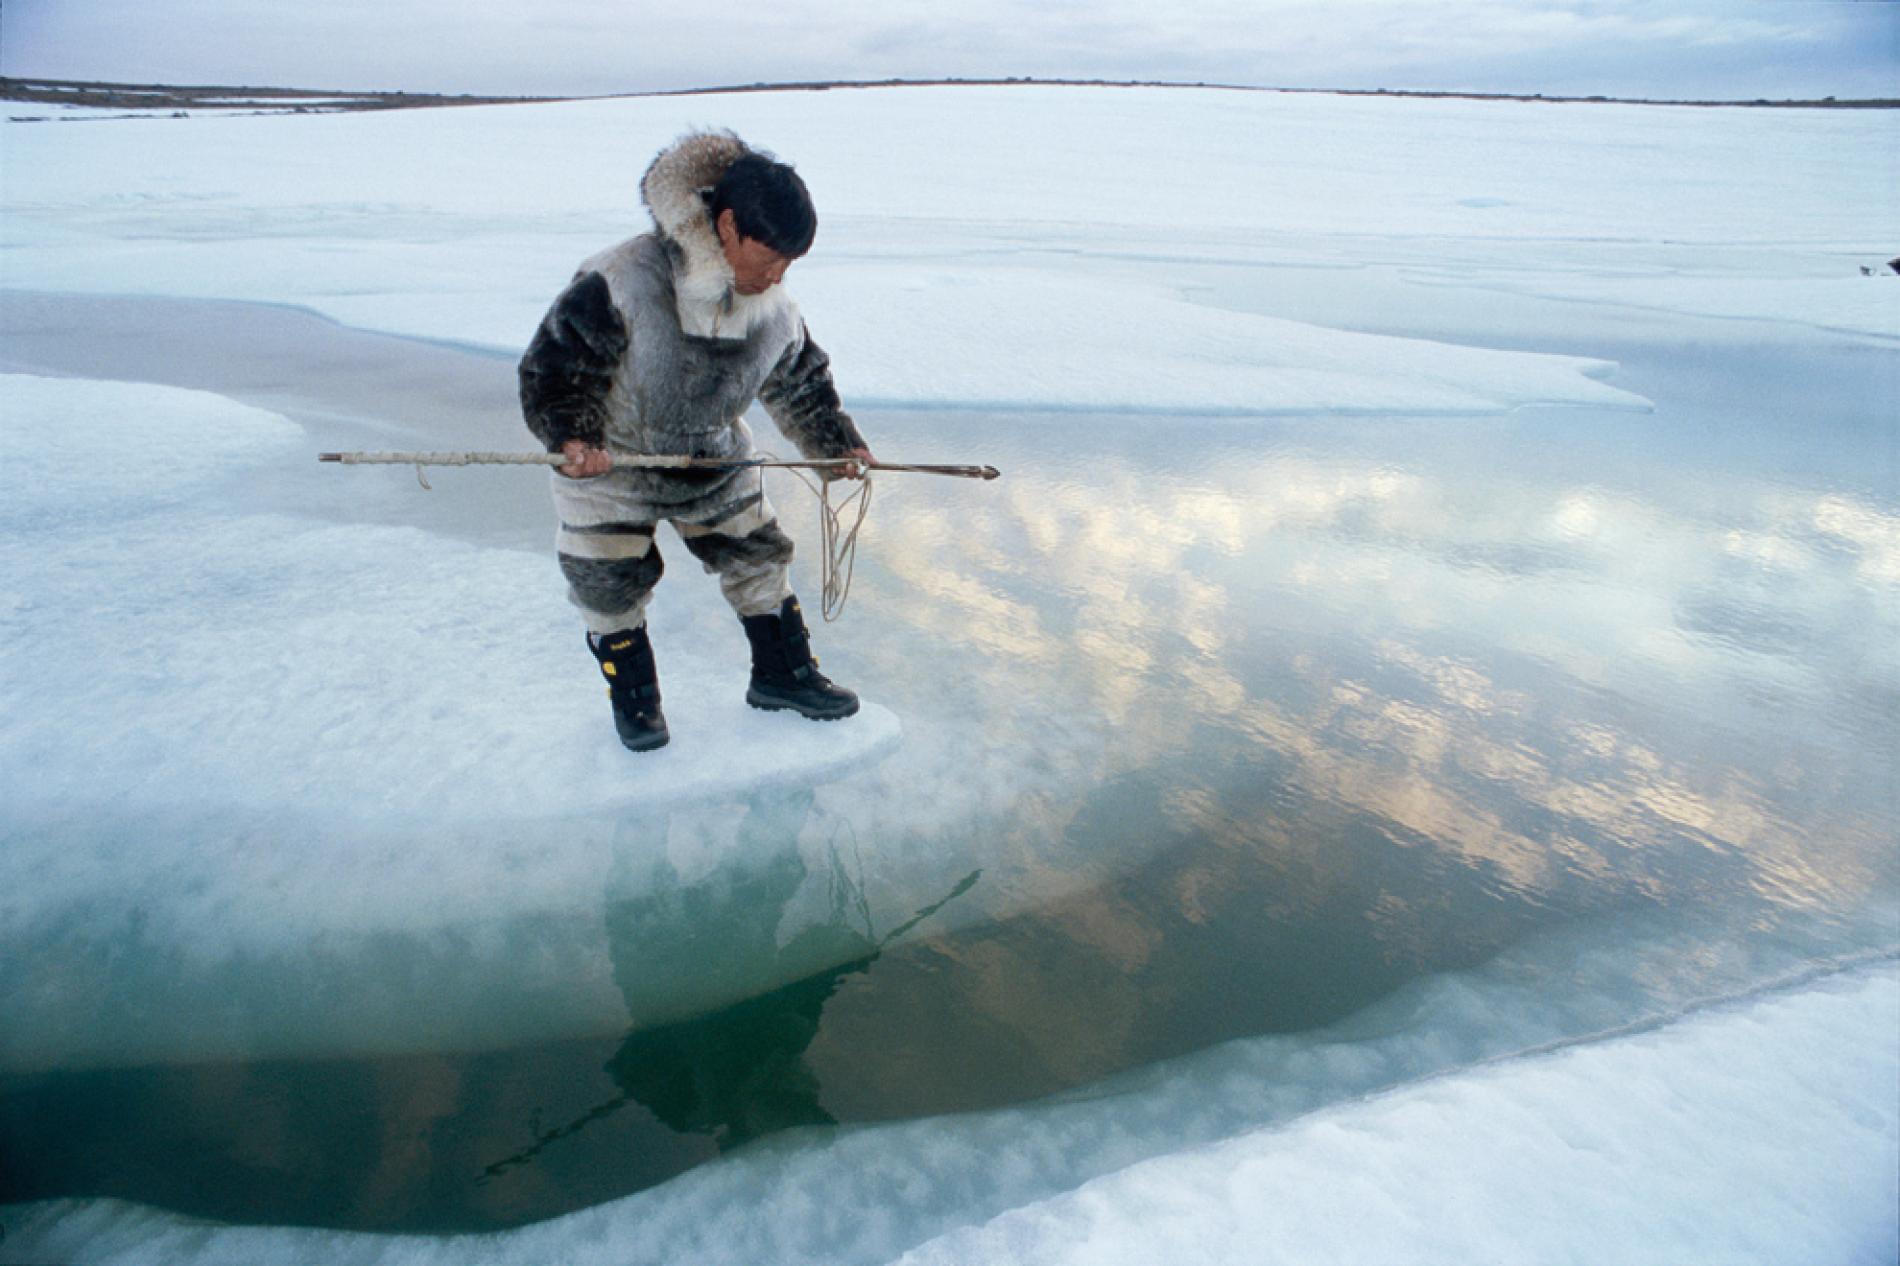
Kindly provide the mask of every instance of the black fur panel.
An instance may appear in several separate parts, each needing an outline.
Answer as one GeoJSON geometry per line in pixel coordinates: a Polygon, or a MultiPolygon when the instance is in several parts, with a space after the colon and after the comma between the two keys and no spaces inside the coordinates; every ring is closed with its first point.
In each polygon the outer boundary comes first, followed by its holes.
{"type": "Polygon", "coordinates": [[[828,356],[801,326],[800,336],[768,375],[759,392],[759,400],[780,430],[809,458],[839,457],[851,449],[866,446],[852,419],[845,413],[831,375],[828,356]]]}
{"type": "Polygon", "coordinates": [[[788,564],[794,555],[794,544],[775,521],[763,525],[742,538],[719,533],[685,536],[683,540],[689,551],[702,562],[709,572],[722,573],[733,563],[760,564],[788,564]]]}
{"type": "Polygon", "coordinates": [[[664,565],[657,546],[640,558],[611,560],[584,559],[563,553],[558,556],[560,566],[579,604],[591,610],[609,614],[629,610],[654,588],[663,574],[664,565]]]}
{"type": "Polygon", "coordinates": [[[608,284],[599,272],[589,272],[572,283],[560,296],[537,331],[519,365],[520,399],[526,424],[549,451],[557,451],[566,441],[578,438],[594,444],[605,443],[608,398],[619,363],[631,343],[626,322],[614,304],[608,284]]]}
{"type": "Polygon", "coordinates": [[[579,526],[563,523],[562,528],[567,532],[579,535],[625,536],[641,536],[652,537],[655,533],[655,525],[650,523],[620,522],[605,522],[596,524],[579,526]]]}

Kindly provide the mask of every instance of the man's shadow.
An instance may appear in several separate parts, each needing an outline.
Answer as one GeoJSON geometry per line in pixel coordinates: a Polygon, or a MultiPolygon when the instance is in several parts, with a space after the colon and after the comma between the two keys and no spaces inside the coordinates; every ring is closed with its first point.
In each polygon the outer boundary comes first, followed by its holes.
{"type": "Polygon", "coordinates": [[[633,1027],[604,1068],[621,1092],[564,1125],[539,1132],[529,1147],[484,1169],[483,1182],[532,1161],[540,1152],[631,1103],[640,1103],[675,1132],[708,1136],[722,1152],[783,1129],[837,1123],[822,1103],[820,1082],[805,1058],[827,1003],[847,977],[868,971],[886,946],[974,887],[982,872],[973,871],[937,900],[882,936],[876,933],[862,888],[831,844],[824,903],[782,946],[778,939],[794,898],[812,875],[797,846],[814,806],[810,789],[760,791],[749,798],[728,862],[694,883],[682,883],[665,856],[671,822],[648,815],[624,821],[616,840],[616,876],[603,912],[609,955],[633,1027]],[[738,998],[710,1013],[690,1015],[695,999],[738,998]],[[785,980],[793,980],[755,993],[760,983],[785,980]]]}

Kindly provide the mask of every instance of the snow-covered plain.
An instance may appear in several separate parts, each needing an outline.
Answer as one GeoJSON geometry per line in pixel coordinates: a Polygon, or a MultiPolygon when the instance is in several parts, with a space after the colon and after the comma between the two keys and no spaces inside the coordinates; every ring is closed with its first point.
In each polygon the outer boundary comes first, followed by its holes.
{"type": "Polygon", "coordinates": [[[8,134],[8,284],[20,288],[193,295],[303,304],[356,326],[517,349],[577,260],[640,226],[636,186],[647,156],[692,124],[724,125],[793,159],[824,196],[825,248],[801,268],[797,291],[816,332],[853,371],[852,398],[864,403],[1156,407],[1172,412],[1465,411],[1533,402],[1641,402],[1591,378],[1605,369],[1579,361],[1394,344],[1193,301],[1191,272],[1159,284],[1124,265],[1141,261],[1250,268],[1262,290],[1328,288],[1366,270],[1586,301],[1650,304],[1745,319],[1797,310],[1825,327],[1900,334],[1893,303],[1873,299],[1850,264],[1892,254],[1879,231],[1892,197],[1891,124],[1884,112],[1846,114],[1679,110],[1028,88],[1003,94],[947,89],[618,102],[310,120],[206,119],[175,130],[158,121],[74,139],[71,128],[16,126],[8,134]],[[105,172],[149,171],[149,179],[100,183],[105,172]]]}
{"type": "MultiPolygon", "coordinates": [[[[1892,791],[1828,819],[1835,869],[1749,787],[1597,727],[1565,728],[1562,743],[1615,772],[1584,780],[1511,725],[1540,706],[1461,664],[1380,642],[1382,672],[1415,674],[1434,708],[1342,680],[1319,690],[1356,742],[1418,761],[1353,760],[1313,722],[1258,697],[1220,643],[1265,551],[1279,598],[1315,586],[1375,625],[1388,607],[1560,666],[1586,689],[1677,690],[1724,718],[1738,691],[1891,699],[1899,553],[1891,428],[1864,441],[1885,485],[1762,490],[1753,519],[1675,514],[1594,484],[1477,504],[1391,462],[1261,457],[1238,493],[1188,476],[1150,488],[1135,458],[1082,482],[1011,472],[1002,485],[879,510],[886,570],[917,598],[890,621],[957,629],[986,655],[1059,678],[1079,664],[1093,712],[980,693],[970,711],[899,718],[875,700],[848,726],[750,714],[731,688],[744,646],[707,583],[676,566],[654,607],[676,744],[637,763],[617,750],[542,542],[507,547],[378,519],[387,479],[355,523],[301,510],[305,482],[375,477],[305,465],[332,437],[248,404],[168,386],[9,374],[4,395],[0,716],[0,1066],[11,1071],[489,1048],[685,1017],[835,965],[817,947],[741,973],[709,961],[630,991],[605,962],[597,894],[739,889],[786,850],[812,860],[850,836],[858,882],[885,932],[977,870],[985,879],[933,927],[1012,916],[1138,869],[1161,842],[1053,833],[1035,858],[980,824],[1023,815],[1124,769],[1153,586],[1183,628],[1186,714],[1266,745],[1326,801],[1382,804],[1389,820],[1519,878],[1554,863],[1420,770],[1450,749],[1467,775],[1641,850],[1658,821],[1752,864],[1749,884],[1831,930],[1803,948],[1671,928],[1641,941],[1614,920],[1465,974],[1433,978],[1332,1030],[1243,1040],[1003,1112],[786,1135],[620,1201],[498,1237],[433,1240],[207,1226],[112,1201],[49,1202],[6,1212],[6,1252],[22,1260],[627,1261],[1891,1261],[1900,1242],[1892,791]],[[1837,683],[1762,644],[1707,597],[1740,568],[1800,618],[1872,629],[1837,683]],[[1007,577],[1013,550],[1074,558],[1074,634],[1044,627],[1030,597],[961,573],[959,552],[1007,577]],[[1422,578],[1416,556],[1350,548],[1364,533],[1472,556],[1542,551],[1587,581],[1484,567],[1422,578]],[[837,781],[783,836],[747,829],[776,791],[837,781]],[[1341,551],[1279,559],[1271,541],[1339,524],[1341,551]],[[1725,1000],[1706,1008],[1680,986],[1690,960],[1725,1000]],[[1723,638],[1683,636],[1688,611],[1723,638]]],[[[1900,334],[1900,279],[1858,275],[1893,254],[1900,156],[1889,112],[1701,110],[1024,87],[774,94],[360,115],[8,125],[1,247],[9,289],[293,304],[353,326],[512,356],[580,257],[641,227],[634,188],[648,154],[693,124],[726,125],[796,161],[819,197],[823,229],[794,286],[854,405],[1047,427],[1113,413],[1164,448],[1279,420],[1335,428],[1505,415],[1641,419],[1652,404],[1607,359],[1562,350],[1692,320],[1695,338],[1733,346],[1804,340],[1890,358],[1900,334]]],[[[890,662],[850,620],[823,632],[848,667],[890,662]]],[[[1585,835],[1560,842],[1582,872],[1624,864],[1585,835]]],[[[816,897],[777,925],[787,951],[826,916],[816,897]]],[[[354,433],[409,435],[398,418],[349,417],[354,433]]]]}

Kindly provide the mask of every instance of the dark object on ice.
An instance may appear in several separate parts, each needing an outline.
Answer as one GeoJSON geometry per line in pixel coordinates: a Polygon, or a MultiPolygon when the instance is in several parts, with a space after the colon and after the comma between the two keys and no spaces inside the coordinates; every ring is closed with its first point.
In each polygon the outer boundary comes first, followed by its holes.
{"type": "Polygon", "coordinates": [[[1887,265],[1895,274],[1900,274],[1900,256],[1888,261],[1887,265]]]}
{"type": "Polygon", "coordinates": [[[752,651],[753,669],[746,701],[761,710],[794,710],[812,719],[831,720],[852,716],[859,710],[859,700],[852,691],[836,685],[818,670],[818,662],[811,652],[809,636],[796,596],[786,598],[778,612],[741,618],[752,651]]]}
{"type": "Polygon", "coordinates": [[[668,743],[669,735],[662,709],[655,659],[645,625],[639,628],[586,639],[607,680],[616,729],[624,746],[635,752],[656,749],[668,743]]]}

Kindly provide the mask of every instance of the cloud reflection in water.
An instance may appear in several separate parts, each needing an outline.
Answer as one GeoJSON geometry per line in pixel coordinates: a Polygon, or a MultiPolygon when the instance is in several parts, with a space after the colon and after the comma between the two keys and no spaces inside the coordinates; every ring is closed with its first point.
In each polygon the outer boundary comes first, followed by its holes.
{"type": "Polygon", "coordinates": [[[1026,816],[991,845],[1053,889],[1086,887],[1148,863],[1162,839],[1051,844],[1077,812],[1073,799],[1010,759],[1028,751],[1060,768],[1069,787],[1106,786],[1133,769],[1157,774],[1173,812],[1205,837],[1231,829],[1222,810],[1257,771],[1273,770],[1293,819],[1263,851],[1302,847],[1298,820],[1323,804],[1359,816],[1509,900],[1573,911],[1618,901],[1758,900],[1768,906],[1821,910],[1893,884],[1890,809],[1877,780],[1892,728],[1865,700],[1894,696],[1898,517],[1843,493],[1804,493],[1749,477],[1630,486],[1490,454],[1500,464],[1481,469],[1416,441],[1387,453],[1175,444],[1160,426],[1082,464],[1026,440],[1009,465],[1008,493],[975,512],[955,497],[913,497],[877,524],[878,608],[940,643],[968,715],[987,718],[967,762],[1050,811],[1026,816]]]}

